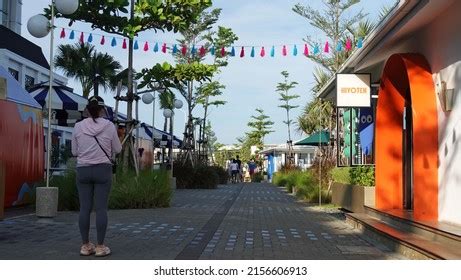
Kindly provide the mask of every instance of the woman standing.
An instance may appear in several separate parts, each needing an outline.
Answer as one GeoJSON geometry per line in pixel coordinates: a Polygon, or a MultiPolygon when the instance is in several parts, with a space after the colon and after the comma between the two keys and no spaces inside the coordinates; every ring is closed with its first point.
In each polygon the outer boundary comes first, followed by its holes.
{"type": "Polygon", "coordinates": [[[120,152],[122,147],[113,123],[103,118],[105,111],[104,100],[100,97],[96,96],[90,98],[85,111],[89,116],[85,119],[75,125],[72,140],[72,154],[77,157],[77,171],[76,182],[78,190],[80,206],[79,221],[79,227],[83,244],[81,247],[80,254],[86,256],[94,254],[99,257],[107,256],[111,253],[110,248],[104,244],[107,225],[107,217],[108,199],[112,183],[112,155],[120,152]],[[97,238],[97,246],[89,241],[90,216],[93,205],[93,201],[95,202],[97,238]]]}

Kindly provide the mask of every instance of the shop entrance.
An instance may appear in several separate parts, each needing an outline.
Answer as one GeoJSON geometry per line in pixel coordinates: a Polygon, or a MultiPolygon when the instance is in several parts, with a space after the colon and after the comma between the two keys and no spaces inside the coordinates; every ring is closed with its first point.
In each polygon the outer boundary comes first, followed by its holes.
{"type": "MultiPolygon", "coordinates": [[[[403,159],[402,163],[403,173],[403,189],[403,209],[409,210],[413,210],[413,183],[414,179],[413,170],[413,124],[412,111],[411,100],[407,99],[403,111],[402,136],[403,143],[402,144],[402,153],[403,159]]],[[[407,92],[407,98],[411,98],[409,92],[407,92]]]]}

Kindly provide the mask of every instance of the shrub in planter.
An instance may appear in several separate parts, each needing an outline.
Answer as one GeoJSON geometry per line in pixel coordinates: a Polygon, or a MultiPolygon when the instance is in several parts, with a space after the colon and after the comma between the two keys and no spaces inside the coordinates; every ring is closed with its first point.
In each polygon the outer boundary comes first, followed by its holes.
{"type": "Polygon", "coordinates": [[[357,166],[359,167],[355,167],[351,168],[349,172],[350,176],[350,183],[354,185],[363,186],[374,186],[375,184],[375,171],[373,166],[357,166]]]}
{"type": "Polygon", "coordinates": [[[140,172],[137,178],[134,171],[127,171],[118,173],[116,181],[113,184],[109,199],[109,209],[137,209],[163,207],[169,207],[172,194],[168,172],[164,170],[145,170],[140,172]]]}
{"type": "Polygon", "coordinates": [[[176,182],[177,188],[186,188],[187,186],[191,186],[195,183],[193,181],[194,177],[195,169],[190,163],[183,163],[178,161],[174,164],[173,169],[173,175],[176,179],[176,182]]]}
{"type": "Polygon", "coordinates": [[[336,167],[331,170],[331,172],[332,178],[334,182],[345,184],[349,184],[351,183],[350,172],[351,172],[351,168],[349,167],[336,167]]]}
{"type": "Polygon", "coordinates": [[[287,181],[287,174],[280,172],[276,172],[273,177],[272,182],[276,185],[282,187],[286,185],[287,181]]]}

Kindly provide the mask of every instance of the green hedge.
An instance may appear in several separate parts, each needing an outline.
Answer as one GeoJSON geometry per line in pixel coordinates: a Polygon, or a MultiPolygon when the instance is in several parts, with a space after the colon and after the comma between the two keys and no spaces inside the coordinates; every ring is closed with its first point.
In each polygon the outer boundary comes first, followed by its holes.
{"type": "Polygon", "coordinates": [[[349,173],[350,175],[350,183],[354,185],[363,186],[374,186],[375,184],[375,170],[373,166],[358,166],[360,167],[355,167],[351,168],[349,173]]]}
{"type": "MultiPolygon", "coordinates": [[[[319,194],[318,184],[318,180],[313,176],[312,172],[308,171],[291,170],[291,171],[282,172],[278,172],[274,174],[273,179],[273,183],[278,186],[285,187],[288,192],[292,192],[294,187],[296,188],[296,196],[300,199],[304,200],[308,202],[318,202],[319,194]]],[[[322,203],[329,203],[331,200],[331,194],[326,190],[322,188],[322,203]]]]}
{"type": "Polygon", "coordinates": [[[254,174],[253,173],[252,182],[259,183],[263,181],[264,180],[264,176],[263,173],[259,172],[254,174]]]}
{"type": "Polygon", "coordinates": [[[215,189],[222,179],[218,174],[215,167],[208,166],[204,165],[197,165],[193,166],[188,163],[186,164],[179,162],[174,165],[174,176],[176,179],[176,184],[178,189],[215,189]]]}

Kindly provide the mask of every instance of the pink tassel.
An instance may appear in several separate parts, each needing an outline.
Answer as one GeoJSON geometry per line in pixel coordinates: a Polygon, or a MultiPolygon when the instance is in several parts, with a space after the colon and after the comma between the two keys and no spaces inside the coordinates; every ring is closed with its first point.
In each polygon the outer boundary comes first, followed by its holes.
{"type": "Polygon", "coordinates": [[[263,57],[265,56],[265,50],[264,46],[263,46],[260,53],[260,56],[263,57]]]}
{"type": "Polygon", "coordinates": [[[79,40],[82,45],[84,42],[84,35],[82,31],[79,39],[79,40]]]}
{"type": "Polygon", "coordinates": [[[324,50],[325,53],[329,53],[329,45],[328,40],[325,45],[324,50]]]}
{"type": "Polygon", "coordinates": [[[221,57],[222,57],[226,56],[226,52],[224,47],[222,47],[221,52],[221,57]]]}
{"type": "Polygon", "coordinates": [[[287,49],[285,45],[284,44],[282,51],[283,56],[287,56],[287,49]]]}
{"type": "Polygon", "coordinates": [[[101,45],[104,45],[105,43],[105,38],[103,35],[100,42],[101,45]]]}
{"type": "Polygon", "coordinates": [[[205,50],[204,46],[201,46],[200,50],[199,51],[199,56],[201,57],[205,56],[206,52],[206,48],[205,50]]]}
{"type": "Polygon", "coordinates": [[[240,54],[240,58],[241,56],[243,58],[245,55],[245,51],[243,46],[242,46],[240,54]]]}
{"type": "Polygon", "coordinates": [[[345,47],[346,51],[350,51],[352,48],[352,43],[350,38],[348,38],[346,42],[345,47]]]}
{"type": "Polygon", "coordinates": [[[165,42],[162,46],[162,52],[165,53],[167,52],[167,47],[165,42]]]}
{"type": "Polygon", "coordinates": [[[124,39],[122,45],[122,49],[127,49],[127,46],[126,39],[124,39]]]}
{"type": "Polygon", "coordinates": [[[308,46],[306,43],[304,46],[304,54],[305,56],[309,56],[309,51],[308,46]]]}
{"type": "Polygon", "coordinates": [[[63,27],[60,34],[60,38],[65,38],[66,35],[65,30],[63,27]]]}
{"type": "Polygon", "coordinates": [[[184,45],[183,44],[182,49],[181,51],[183,55],[184,57],[187,53],[187,49],[186,45],[184,45]]]}
{"type": "Polygon", "coordinates": [[[149,49],[148,42],[146,41],[144,45],[144,51],[148,51],[149,49]]]}

